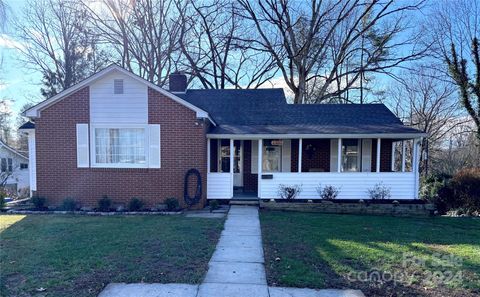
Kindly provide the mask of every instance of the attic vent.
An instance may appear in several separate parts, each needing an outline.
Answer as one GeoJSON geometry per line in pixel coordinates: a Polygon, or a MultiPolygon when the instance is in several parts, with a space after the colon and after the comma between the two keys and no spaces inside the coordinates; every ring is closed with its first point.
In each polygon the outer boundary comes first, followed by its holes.
{"type": "Polygon", "coordinates": [[[124,83],[123,79],[115,79],[114,82],[114,94],[123,94],[124,92],[124,83]]]}

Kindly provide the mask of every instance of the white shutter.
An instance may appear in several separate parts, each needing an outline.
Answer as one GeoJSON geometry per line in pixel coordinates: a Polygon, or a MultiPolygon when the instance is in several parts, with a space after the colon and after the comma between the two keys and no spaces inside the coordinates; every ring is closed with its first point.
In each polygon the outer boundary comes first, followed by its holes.
{"type": "Polygon", "coordinates": [[[338,163],[338,139],[330,139],[330,172],[337,172],[338,170],[337,161],[338,163]]]}
{"type": "Polygon", "coordinates": [[[282,172],[291,172],[291,140],[289,139],[285,139],[283,140],[282,149],[282,172]]]}
{"type": "Polygon", "coordinates": [[[160,168],[161,166],[161,161],[160,140],[160,125],[156,124],[150,124],[149,126],[148,124],[149,130],[149,168],[160,168]]]}
{"type": "Polygon", "coordinates": [[[76,127],[77,154],[77,167],[82,168],[88,168],[89,166],[89,125],[87,124],[77,124],[76,127]]]}
{"type": "Polygon", "coordinates": [[[251,143],[251,173],[257,174],[258,172],[258,140],[252,140],[251,143]]]}
{"type": "Polygon", "coordinates": [[[362,144],[362,172],[371,172],[371,163],[372,143],[372,139],[363,139],[362,144]]]}

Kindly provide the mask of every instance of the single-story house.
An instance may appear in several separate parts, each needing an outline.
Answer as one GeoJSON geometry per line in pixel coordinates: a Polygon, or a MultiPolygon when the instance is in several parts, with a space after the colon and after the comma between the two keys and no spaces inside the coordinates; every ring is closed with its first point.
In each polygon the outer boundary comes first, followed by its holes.
{"type": "Polygon", "coordinates": [[[28,157],[6,144],[4,141],[0,140],[0,183],[8,189],[14,192],[18,195],[28,197],[29,193],[29,161],[28,157]]]}
{"type": "Polygon", "coordinates": [[[116,65],[111,65],[74,86],[27,110],[24,114],[34,122],[28,129],[30,150],[31,186],[37,195],[46,197],[51,204],[58,204],[66,197],[73,197],[86,205],[95,205],[104,194],[123,204],[133,197],[139,197],[151,206],[173,196],[183,202],[185,174],[192,168],[200,172],[202,199],[228,199],[249,195],[264,199],[279,198],[278,185],[302,185],[300,199],[319,199],[317,191],[318,184],[338,186],[341,190],[338,199],[368,199],[367,190],[380,182],[390,188],[392,199],[418,199],[418,156],[420,141],[425,134],[415,129],[407,127],[383,104],[334,104],[296,105],[288,104],[282,89],[226,90],[187,89],[187,77],[182,74],[172,74],[169,79],[169,91],[163,89],[116,65]]]}

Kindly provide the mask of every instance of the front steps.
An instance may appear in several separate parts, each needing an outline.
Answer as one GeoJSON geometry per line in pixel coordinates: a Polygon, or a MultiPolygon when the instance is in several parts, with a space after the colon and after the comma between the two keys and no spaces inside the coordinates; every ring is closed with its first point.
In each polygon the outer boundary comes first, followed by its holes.
{"type": "Polygon", "coordinates": [[[253,206],[259,206],[259,198],[237,198],[233,197],[229,202],[230,205],[236,205],[253,206]]]}

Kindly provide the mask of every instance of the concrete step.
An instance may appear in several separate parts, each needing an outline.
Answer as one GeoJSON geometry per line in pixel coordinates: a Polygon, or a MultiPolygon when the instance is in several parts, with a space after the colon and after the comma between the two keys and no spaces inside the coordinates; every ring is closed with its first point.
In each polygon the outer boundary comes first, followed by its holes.
{"type": "Polygon", "coordinates": [[[241,205],[258,206],[259,204],[259,199],[233,199],[228,203],[231,205],[241,205]]]}

